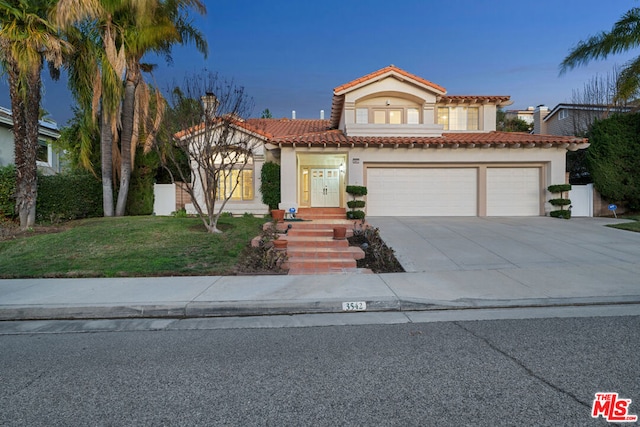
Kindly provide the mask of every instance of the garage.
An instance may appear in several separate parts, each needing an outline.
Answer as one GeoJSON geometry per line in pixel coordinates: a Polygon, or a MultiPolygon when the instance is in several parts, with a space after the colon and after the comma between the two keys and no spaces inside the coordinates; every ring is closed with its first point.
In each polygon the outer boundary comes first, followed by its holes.
{"type": "Polygon", "coordinates": [[[474,167],[448,168],[380,168],[367,168],[367,209],[368,215],[375,216],[477,216],[477,207],[478,169],[474,167]]]}
{"type": "Polygon", "coordinates": [[[375,165],[367,167],[366,172],[368,193],[366,209],[369,216],[536,216],[540,216],[541,198],[541,169],[538,165],[529,167],[525,166],[462,165],[451,167],[387,167],[375,165]]]}
{"type": "Polygon", "coordinates": [[[487,203],[486,216],[540,216],[540,168],[534,167],[529,168],[525,167],[509,168],[487,168],[486,173],[486,183],[487,203]]]}

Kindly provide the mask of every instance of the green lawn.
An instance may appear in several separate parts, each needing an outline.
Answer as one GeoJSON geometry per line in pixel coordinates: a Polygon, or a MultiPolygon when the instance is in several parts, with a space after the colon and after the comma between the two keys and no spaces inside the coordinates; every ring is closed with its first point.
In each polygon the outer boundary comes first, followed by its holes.
{"type": "Polygon", "coordinates": [[[640,215],[632,215],[626,216],[626,215],[622,217],[621,218],[633,220],[636,222],[608,225],[611,227],[626,230],[638,232],[640,232],[640,215]]]}
{"type": "Polygon", "coordinates": [[[68,230],[58,233],[42,234],[10,240],[0,241],[0,278],[55,277],[116,277],[190,275],[232,275],[239,255],[252,238],[259,234],[264,219],[251,217],[221,218],[218,225],[225,233],[216,235],[207,233],[199,218],[150,217],[96,218],[71,222],[68,230]]]}

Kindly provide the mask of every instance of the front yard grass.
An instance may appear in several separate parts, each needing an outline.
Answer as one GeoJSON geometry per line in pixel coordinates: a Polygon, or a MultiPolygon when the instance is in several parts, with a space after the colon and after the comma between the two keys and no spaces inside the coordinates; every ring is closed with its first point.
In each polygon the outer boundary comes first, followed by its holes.
{"type": "Polygon", "coordinates": [[[624,219],[634,220],[635,222],[624,223],[618,224],[614,224],[608,225],[611,227],[636,232],[640,232],[640,215],[626,215],[620,217],[624,219]]]}
{"type": "Polygon", "coordinates": [[[199,218],[149,217],[98,218],[69,222],[63,232],[42,234],[0,241],[0,278],[65,277],[121,277],[199,275],[227,275],[234,274],[239,255],[252,238],[259,234],[265,219],[248,216],[235,218],[225,217],[220,219],[218,226],[224,234],[208,234],[199,218]]]}

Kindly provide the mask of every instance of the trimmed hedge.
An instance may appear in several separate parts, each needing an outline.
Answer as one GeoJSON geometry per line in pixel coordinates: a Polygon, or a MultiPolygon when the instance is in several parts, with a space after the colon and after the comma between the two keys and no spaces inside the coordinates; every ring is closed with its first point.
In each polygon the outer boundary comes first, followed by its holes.
{"type": "Polygon", "coordinates": [[[548,214],[552,217],[559,218],[570,219],[571,217],[571,211],[567,210],[554,210],[556,211],[552,211],[548,214]]]}
{"type": "Polygon", "coordinates": [[[281,200],[280,179],[280,165],[273,162],[264,162],[261,172],[261,181],[260,190],[262,197],[262,202],[267,205],[268,205],[270,210],[277,209],[281,200]]]}
{"type": "Polygon", "coordinates": [[[363,186],[348,185],[346,188],[346,192],[354,196],[362,196],[367,195],[367,187],[363,186]]]}
{"type": "Polygon", "coordinates": [[[556,206],[560,206],[571,205],[571,199],[557,198],[555,199],[550,199],[549,202],[552,205],[556,206]]]}
{"type": "Polygon", "coordinates": [[[361,210],[353,210],[351,211],[347,211],[346,214],[347,218],[350,219],[364,219],[365,215],[365,212],[361,210]]]}
{"type": "Polygon", "coordinates": [[[0,167],[0,219],[3,218],[12,219],[16,218],[15,203],[15,191],[16,173],[15,166],[9,165],[10,166],[0,167]]]}
{"type": "Polygon", "coordinates": [[[361,208],[363,208],[365,205],[365,201],[363,200],[352,200],[347,202],[347,206],[352,209],[361,208]]]}
{"type": "Polygon", "coordinates": [[[551,193],[560,193],[568,191],[572,190],[571,189],[571,184],[560,184],[556,185],[550,185],[547,190],[551,193]]]}
{"type": "Polygon", "coordinates": [[[102,193],[102,182],[90,173],[71,173],[48,176],[38,176],[38,195],[36,207],[36,221],[41,222],[56,222],[83,218],[103,216],[102,193]]]}

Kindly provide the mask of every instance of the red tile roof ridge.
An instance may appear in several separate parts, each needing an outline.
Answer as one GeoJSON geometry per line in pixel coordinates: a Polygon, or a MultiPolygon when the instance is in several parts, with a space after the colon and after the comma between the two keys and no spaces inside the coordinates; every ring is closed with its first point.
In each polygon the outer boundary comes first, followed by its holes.
{"type": "Polygon", "coordinates": [[[408,72],[393,65],[388,66],[378,70],[334,88],[334,95],[345,90],[353,87],[387,73],[397,73],[437,90],[445,94],[447,90],[443,87],[418,76],[408,72]]]}

